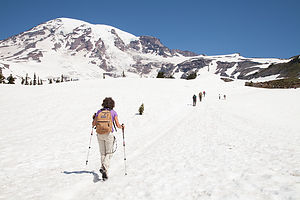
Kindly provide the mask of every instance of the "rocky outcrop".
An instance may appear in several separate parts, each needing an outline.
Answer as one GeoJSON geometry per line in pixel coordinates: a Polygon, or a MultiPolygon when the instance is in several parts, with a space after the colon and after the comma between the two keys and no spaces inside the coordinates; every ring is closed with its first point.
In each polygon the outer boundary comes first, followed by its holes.
{"type": "Polygon", "coordinates": [[[232,73],[233,75],[239,72],[240,74],[236,77],[239,79],[244,79],[248,80],[247,75],[248,74],[258,69],[260,69],[259,66],[259,65],[263,65],[260,63],[255,62],[251,61],[247,61],[249,60],[245,61],[239,62],[237,67],[235,71],[232,73]]]}
{"type": "Polygon", "coordinates": [[[53,48],[52,49],[56,51],[63,46],[59,43],[55,43],[53,48]]]}
{"type": "Polygon", "coordinates": [[[247,74],[248,74],[258,69],[260,69],[258,65],[262,65],[262,63],[259,63],[248,60],[243,60],[245,61],[235,62],[224,62],[218,61],[217,64],[217,69],[215,73],[218,74],[220,74],[222,76],[229,77],[233,78],[235,74],[239,73],[240,74],[236,77],[239,79],[248,79],[247,74]],[[227,71],[232,68],[235,67],[234,71],[230,74],[229,75],[227,71]]]}
{"type": "Polygon", "coordinates": [[[100,37],[96,43],[95,42],[95,47],[92,51],[92,54],[91,52],[90,58],[99,58],[100,60],[105,56],[106,48],[104,43],[101,39],[100,37]]]}
{"type": "Polygon", "coordinates": [[[122,51],[125,51],[126,47],[125,48],[125,43],[123,41],[118,35],[115,30],[116,29],[112,29],[111,32],[114,36],[114,45],[119,49],[122,51]]]}
{"type": "Polygon", "coordinates": [[[130,49],[138,51],[141,49],[140,46],[140,41],[138,40],[134,40],[136,41],[131,41],[127,48],[130,49]]]}
{"type": "Polygon", "coordinates": [[[85,49],[88,51],[90,51],[93,47],[93,46],[90,40],[86,40],[86,36],[85,35],[81,35],[81,36],[75,39],[74,39],[72,43],[68,43],[67,46],[69,46],[69,49],[72,50],[76,50],[77,52],[82,50],[85,49]]]}
{"type": "Polygon", "coordinates": [[[198,59],[194,59],[186,61],[177,65],[177,69],[176,72],[184,72],[181,77],[182,78],[184,79],[188,77],[188,75],[192,72],[198,72],[199,70],[200,69],[206,66],[208,66],[211,61],[212,60],[200,58],[198,59]]]}
{"type": "Polygon", "coordinates": [[[139,62],[131,66],[134,69],[130,69],[130,72],[132,72],[140,74],[146,74],[150,73],[153,69],[159,69],[161,67],[161,63],[152,62],[146,63],[148,64],[143,64],[139,62]]]}
{"type": "Polygon", "coordinates": [[[225,72],[229,69],[233,67],[235,67],[233,66],[237,63],[233,62],[224,62],[218,61],[217,64],[217,69],[215,73],[216,74],[221,74],[219,75],[227,77],[231,76],[231,74],[229,74],[229,75],[225,72]]]}
{"type": "Polygon", "coordinates": [[[151,36],[141,36],[140,38],[140,42],[142,46],[142,52],[145,53],[154,53],[161,56],[165,57],[172,56],[172,54],[169,48],[165,47],[160,41],[159,39],[151,36]]]}
{"type": "Polygon", "coordinates": [[[265,77],[278,74],[278,78],[300,78],[300,60],[299,56],[294,56],[290,61],[286,63],[272,64],[267,68],[263,69],[261,69],[257,72],[245,77],[249,80],[254,78],[265,77]]]}

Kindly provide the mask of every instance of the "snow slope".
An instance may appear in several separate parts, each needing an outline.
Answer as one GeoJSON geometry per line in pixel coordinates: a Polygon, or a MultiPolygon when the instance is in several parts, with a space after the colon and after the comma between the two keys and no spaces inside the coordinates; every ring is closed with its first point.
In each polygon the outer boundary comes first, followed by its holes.
{"type": "Polygon", "coordinates": [[[278,89],[270,90],[244,87],[242,82],[237,81],[226,83],[211,75],[203,73],[195,80],[134,79],[126,78],[82,81],[38,86],[0,85],[0,103],[0,161],[0,199],[50,199],[173,199],[240,199],[245,200],[262,199],[286,199],[295,200],[300,198],[300,130],[299,126],[300,112],[300,89],[282,90],[278,89]],[[85,165],[91,129],[91,116],[100,106],[105,96],[112,96],[115,100],[120,122],[126,125],[125,133],[128,176],[124,176],[124,166],[121,130],[116,133],[118,148],[111,162],[109,180],[105,182],[99,181],[99,151],[95,135],[93,136],[88,166],[85,165]],[[192,95],[204,90],[208,95],[195,107],[192,106],[192,95]],[[143,102],[145,106],[145,115],[137,115],[138,108],[143,102]],[[219,94],[227,94],[227,100],[218,99],[219,94]]]}

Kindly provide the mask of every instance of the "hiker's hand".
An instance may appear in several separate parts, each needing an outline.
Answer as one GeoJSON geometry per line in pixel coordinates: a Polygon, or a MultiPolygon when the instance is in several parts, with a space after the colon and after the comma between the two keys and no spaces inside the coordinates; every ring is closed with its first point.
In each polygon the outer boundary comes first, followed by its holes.
{"type": "Polygon", "coordinates": [[[95,119],[96,115],[96,114],[95,112],[92,118],[95,119]]]}

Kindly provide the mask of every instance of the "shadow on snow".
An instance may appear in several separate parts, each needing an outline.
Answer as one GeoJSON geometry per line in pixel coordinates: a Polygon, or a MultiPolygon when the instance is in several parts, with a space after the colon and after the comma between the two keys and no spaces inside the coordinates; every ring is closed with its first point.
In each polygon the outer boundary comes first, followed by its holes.
{"type": "Polygon", "coordinates": [[[63,171],[62,173],[67,174],[92,174],[93,176],[93,182],[95,183],[99,181],[101,181],[101,179],[100,179],[98,174],[93,171],[69,171],[71,172],[67,171],[63,171]]]}

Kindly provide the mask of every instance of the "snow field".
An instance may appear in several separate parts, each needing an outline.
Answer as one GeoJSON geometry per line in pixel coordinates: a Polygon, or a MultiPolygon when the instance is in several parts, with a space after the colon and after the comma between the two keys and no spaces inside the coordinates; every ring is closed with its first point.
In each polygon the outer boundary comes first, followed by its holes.
{"type": "Polygon", "coordinates": [[[75,82],[39,86],[1,85],[0,90],[2,94],[0,100],[1,120],[0,133],[0,191],[0,199],[180,199],[299,199],[300,179],[300,157],[299,153],[300,131],[298,124],[300,117],[300,107],[298,103],[300,96],[299,90],[269,90],[244,87],[242,82],[226,83],[202,71],[199,79],[193,81],[149,79],[111,79],[75,82]],[[111,96],[115,100],[120,122],[126,125],[125,131],[127,166],[128,175],[124,177],[124,162],[121,129],[116,134],[118,148],[112,159],[108,182],[99,182],[99,171],[100,161],[99,150],[95,134],[93,135],[88,166],[85,165],[91,130],[91,117],[97,110],[106,96],[111,96]],[[199,103],[198,93],[205,90],[208,95],[199,103]],[[143,102],[146,110],[142,116],[138,115],[138,108],[143,102]],[[192,94],[197,94],[197,107],[192,106],[192,94]],[[218,100],[218,94],[227,94],[227,100],[218,100]]]}

